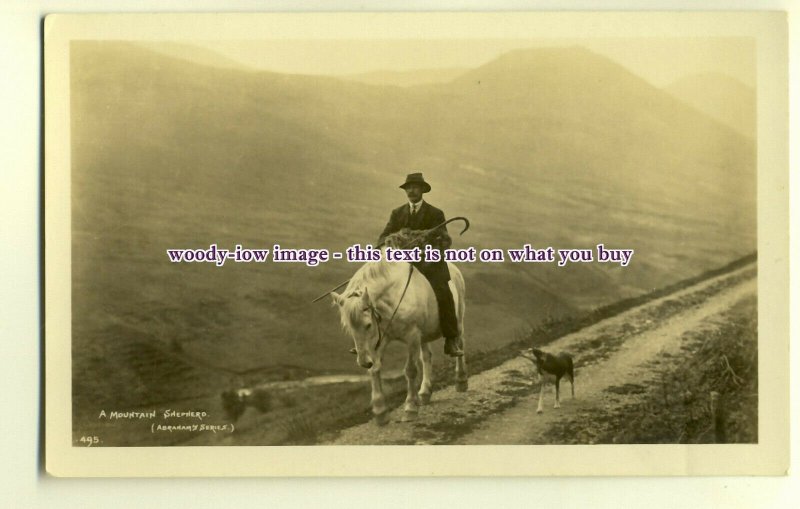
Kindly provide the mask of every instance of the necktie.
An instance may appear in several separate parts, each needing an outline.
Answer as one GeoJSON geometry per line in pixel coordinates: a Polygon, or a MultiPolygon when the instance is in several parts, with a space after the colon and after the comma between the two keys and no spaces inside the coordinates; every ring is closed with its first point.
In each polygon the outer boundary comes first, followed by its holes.
{"type": "Polygon", "coordinates": [[[411,208],[411,216],[413,219],[416,215],[417,209],[417,205],[415,204],[413,204],[411,208]]]}

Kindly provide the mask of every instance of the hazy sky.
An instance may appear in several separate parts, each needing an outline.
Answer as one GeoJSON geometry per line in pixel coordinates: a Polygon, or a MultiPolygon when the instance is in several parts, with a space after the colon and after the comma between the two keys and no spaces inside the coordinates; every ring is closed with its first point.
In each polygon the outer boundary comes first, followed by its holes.
{"type": "Polygon", "coordinates": [[[665,86],[685,75],[708,72],[723,72],[750,86],[755,86],[756,60],[754,40],[749,38],[629,38],[596,39],[560,39],[406,40],[265,40],[194,41],[192,43],[211,49],[229,58],[255,68],[286,73],[340,75],[379,70],[404,70],[479,66],[512,49],[533,47],[582,45],[611,58],[657,86],[665,86]]]}

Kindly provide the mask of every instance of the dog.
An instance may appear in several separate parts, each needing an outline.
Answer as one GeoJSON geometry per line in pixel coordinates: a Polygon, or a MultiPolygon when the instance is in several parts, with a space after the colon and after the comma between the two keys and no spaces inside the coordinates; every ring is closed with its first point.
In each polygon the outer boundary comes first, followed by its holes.
{"type": "Polygon", "coordinates": [[[572,355],[565,353],[561,353],[554,355],[543,351],[537,348],[531,348],[526,350],[521,351],[520,355],[533,362],[537,369],[538,377],[541,384],[537,413],[543,413],[543,395],[545,383],[544,375],[547,374],[555,375],[555,382],[556,394],[554,408],[560,408],[560,380],[564,375],[568,375],[571,385],[571,390],[572,398],[575,398],[574,379],[574,365],[572,355]]]}

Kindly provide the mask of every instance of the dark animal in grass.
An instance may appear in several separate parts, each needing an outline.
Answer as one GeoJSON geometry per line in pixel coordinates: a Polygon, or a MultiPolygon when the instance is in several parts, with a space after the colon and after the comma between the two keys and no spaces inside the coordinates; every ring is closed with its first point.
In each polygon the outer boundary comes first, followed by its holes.
{"type": "Polygon", "coordinates": [[[244,412],[247,406],[246,399],[249,395],[249,392],[240,390],[226,390],[221,394],[222,406],[227,418],[235,422],[244,412]]]}
{"type": "Polygon", "coordinates": [[[262,413],[270,412],[272,405],[272,394],[265,390],[261,389],[242,388],[237,390],[230,390],[224,391],[221,395],[222,407],[227,417],[234,422],[238,420],[245,411],[248,406],[252,406],[262,413]]]}
{"type": "Polygon", "coordinates": [[[566,375],[568,376],[571,384],[571,390],[572,398],[575,398],[574,383],[574,375],[573,360],[572,356],[566,353],[561,353],[554,355],[535,348],[530,349],[521,351],[520,355],[533,362],[537,369],[537,372],[540,383],[540,392],[537,413],[543,413],[543,397],[545,382],[545,375],[550,374],[555,376],[555,384],[556,392],[554,408],[560,408],[560,396],[559,391],[561,378],[566,375]]]}

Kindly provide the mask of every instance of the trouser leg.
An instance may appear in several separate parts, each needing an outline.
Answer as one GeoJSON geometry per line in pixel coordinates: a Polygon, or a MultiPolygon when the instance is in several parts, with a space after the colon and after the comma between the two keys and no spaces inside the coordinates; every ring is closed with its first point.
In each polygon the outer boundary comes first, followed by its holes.
{"type": "Polygon", "coordinates": [[[439,315],[440,326],[442,333],[445,338],[454,338],[459,336],[454,300],[447,280],[432,282],[432,286],[437,299],[439,315]]]}
{"type": "Polygon", "coordinates": [[[460,346],[458,325],[454,301],[449,285],[449,273],[445,264],[426,265],[422,264],[416,266],[426,277],[431,285],[437,300],[440,328],[445,340],[444,350],[446,355],[457,357],[463,356],[463,351],[460,346]]]}

